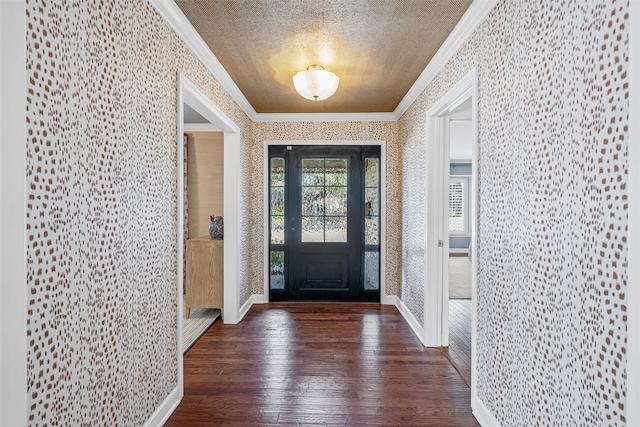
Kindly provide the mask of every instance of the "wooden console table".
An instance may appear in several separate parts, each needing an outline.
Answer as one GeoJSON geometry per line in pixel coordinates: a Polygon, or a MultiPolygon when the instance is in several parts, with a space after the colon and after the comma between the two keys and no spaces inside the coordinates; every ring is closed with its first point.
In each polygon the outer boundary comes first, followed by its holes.
{"type": "Polygon", "coordinates": [[[219,308],[223,318],[223,283],[224,273],[223,269],[224,261],[223,240],[213,239],[208,236],[186,240],[186,310],[185,317],[189,318],[191,308],[219,308]]]}

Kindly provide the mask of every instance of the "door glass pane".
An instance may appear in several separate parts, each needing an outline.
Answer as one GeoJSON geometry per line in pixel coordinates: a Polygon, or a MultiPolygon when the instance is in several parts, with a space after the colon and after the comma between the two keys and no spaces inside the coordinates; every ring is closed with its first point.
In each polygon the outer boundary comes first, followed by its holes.
{"type": "Polygon", "coordinates": [[[378,204],[379,206],[378,193],[378,187],[374,188],[365,188],[365,217],[373,217],[379,215],[379,211],[378,204]]]}
{"type": "Polygon", "coordinates": [[[316,216],[324,214],[324,187],[302,187],[302,216],[316,216]]]}
{"type": "Polygon", "coordinates": [[[375,245],[379,244],[378,239],[378,217],[372,217],[370,218],[365,218],[365,245],[375,245]]]}
{"type": "Polygon", "coordinates": [[[347,187],[326,187],[326,216],[346,216],[347,212],[347,187]]]}
{"type": "Polygon", "coordinates": [[[326,159],[326,186],[347,186],[347,159],[326,159]]]}
{"type": "Polygon", "coordinates": [[[272,216],[271,221],[271,244],[284,244],[284,216],[272,216]]]}
{"type": "Polygon", "coordinates": [[[270,210],[271,232],[270,242],[273,244],[284,244],[284,225],[285,203],[285,186],[284,171],[285,163],[284,158],[271,158],[270,180],[271,184],[270,193],[270,210]]]}
{"type": "Polygon", "coordinates": [[[365,252],[365,256],[364,289],[367,290],[377,290],[379,287],[379,252],[365,252]]]}
{"type": "Polygon", "coordinates": [[[324,159],[302,159],[302,186],[320,186],[324,185],[324,159]]]}
{"type": "Polygon", "coordinates": [[[325,224],[325,242],[347,242],[347,217],[326,217],[325,224]]]}
{"type": "Polygon", "coordinates": [[[284,187],[272,187],[271,192],[271,215],[284,215],[284,187]]]}
{"type": "Polygon", "coordinates": [[[302,242],[324,242],[324,217],[302,217],[302,231],[301,236],[302,242]]]}
{"type": "Polygon", "coordinates": [[[284,186],[284,158],[271,158],[271,186],[284,186]]]}
{"type": "Polygon", "coordinates": [[[347,242],[347,198],[348,194],[347,185],[347,179],[348,163],[347,159],[302,159],[301,229],[301,242],[347,242]]]}
{"type": "Polygon", "coordinates": [[[379,245],[379,158],[365,158],[365,203],[364,207],[365,227],[365,245],[379,245]]]}
{"type": "Polygon", "coordinates": [[[271,251],[270,255],[270,289],[284,289],[284,251],[271,251]]]}
{"type": "Polygon", "coordinates": [[[379,166],[379,159],[375,158],[365,158],[365,187],[378,187],[378,180],[379,174],[378,170],[379,166]]]}

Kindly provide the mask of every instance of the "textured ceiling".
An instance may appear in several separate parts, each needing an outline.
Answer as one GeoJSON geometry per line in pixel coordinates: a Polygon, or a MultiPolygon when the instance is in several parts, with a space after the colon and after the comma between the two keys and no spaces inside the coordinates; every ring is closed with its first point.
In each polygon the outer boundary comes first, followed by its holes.
{"type": "Polygon", "coordinates": [[[176,0],[177,4],[230,75],[257,113],[315,113],[392,112],[411,87],[470,5],[472,0],[176,0]],[[293,75],[313,64],[318,64],[340,76],[340,84],[336,94],[327,100],[316,102],[304,99],[295,92],[292,80],[293,75]]]}

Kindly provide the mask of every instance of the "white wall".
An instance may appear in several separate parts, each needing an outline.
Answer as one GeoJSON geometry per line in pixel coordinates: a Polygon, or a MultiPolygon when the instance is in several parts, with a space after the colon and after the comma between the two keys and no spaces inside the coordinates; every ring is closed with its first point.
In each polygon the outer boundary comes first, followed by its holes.
{"type": "Polygon", "coordinates": [[[450,134],[450,155],[449,157],[452,162],[456,161],[471,162],[472,156],[472,124],[470,120],[452,120],[450,123],[449,136],[450,134]]]}

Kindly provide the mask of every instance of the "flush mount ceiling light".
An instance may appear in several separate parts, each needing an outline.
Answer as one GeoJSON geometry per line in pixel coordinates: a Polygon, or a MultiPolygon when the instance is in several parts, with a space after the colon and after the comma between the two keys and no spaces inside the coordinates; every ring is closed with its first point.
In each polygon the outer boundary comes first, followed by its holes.
{"type": "Polygon", "coordinates": [[[305,98],[314,101],[319,101],[327,99],[337,91],[340,78],[333,73],[326,71],[321,65],[311,65],[304,71],[299,72],[293,77],[294,87],[299,94],[305,98]]]}

